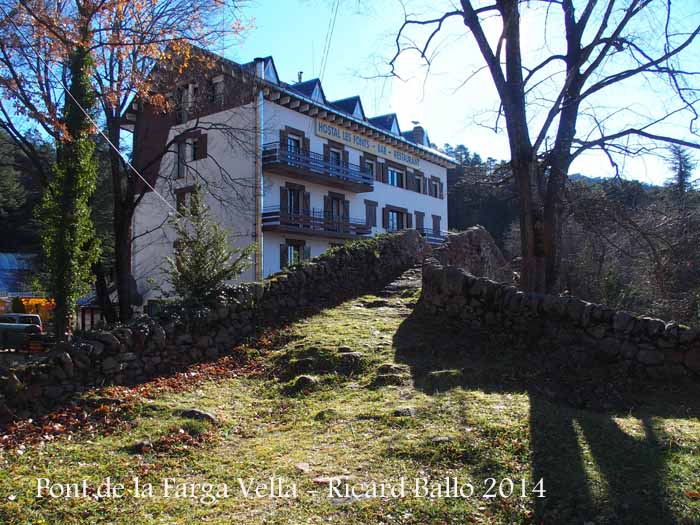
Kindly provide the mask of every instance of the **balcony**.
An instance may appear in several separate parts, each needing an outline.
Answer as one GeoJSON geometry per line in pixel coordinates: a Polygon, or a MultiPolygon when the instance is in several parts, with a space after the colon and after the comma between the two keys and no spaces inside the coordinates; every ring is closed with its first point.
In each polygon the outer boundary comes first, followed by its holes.
{"type": "Polygon", "coordinates": [[[279,142],[265,144],[263,148],[262,159],[264,170],[270,172],[338,188],[358,193],[373,191],[373,179],[371,175],[361,169],[360,166],[348,163],[335,164],[330,162],[321,154],[305,150],[289,150],[284,143],[281,147],[279,142]]]}
{"type": "Polygon", "coordinates": [[[354,239],[371,234],[371,228],[367,226],[364,220],[349,218],[332,217],[329,213],[317,209],[305,210],[299,213],[281,212],[279,205],[263,208],[262,221],[263,231],[273,231],[328,238],[349,239],[354,239]]]}
{"type": "MultiPolygon", "coordinates": [[[[425,239],[430,245],[439,245],[445,240],[447,232],[445,231],[441,231],[437,232],[431,228],[415,228],[425,239]]],[[[390,233],[395,233],[405,230],[403,229],[388,229],[387,232],[390,233]]]]}

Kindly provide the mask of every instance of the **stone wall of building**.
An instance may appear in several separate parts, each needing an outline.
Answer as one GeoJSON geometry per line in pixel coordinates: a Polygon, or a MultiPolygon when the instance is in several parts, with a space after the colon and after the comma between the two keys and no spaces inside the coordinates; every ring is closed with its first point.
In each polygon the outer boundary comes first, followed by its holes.
{"type": "Polygon", "coordinates": [[[214,359],[231,351],[234,346],[257,334],[260,330],[280,324],[314,308],[337,303],[353,296],[364,293],[389,282],[409,268],[421,263],[428,248],[423,239],[415,230],[354,242],[326,253],[309,262],[274,275],[260,283],[246,283],[228,289],[217,307],[208,310],[197,320],[175,315],[156,321],[147,317],[138,318],[128,325],[106,331],[88,334],[69,344],[58,345],[44,360],[9,370],[0,370],[0,418],[5,420],[23,416],[62,401],[92,386],[116,384],[135,384],[157,375],[174,372],[196,362],[214,359]]]}
{"type": "Polygon", "coordinates": [[[423,287],[419,308],[446,323],[486,332],[508,346],[548,351],[565,352],[565,358],[577,363],[622,363],[628,365],[628,371],[647,378],[674,378],[685,376],[700,378],[700,330],[669,322],[635,315],[575,298],[525,293],[512,286],[472,275],[463,269],[441,264],[435,257],[427,257],[423,267],[423,287]]]}

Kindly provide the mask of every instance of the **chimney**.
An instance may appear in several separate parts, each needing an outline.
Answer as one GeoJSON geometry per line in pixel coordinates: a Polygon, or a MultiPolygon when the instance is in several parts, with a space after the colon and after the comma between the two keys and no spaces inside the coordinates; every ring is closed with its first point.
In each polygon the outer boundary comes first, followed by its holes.
{"type": "Polygon", "coordinates": [[[298,74],[298,83],[301,83],[302,81],[303,71],[299,71],[298,74]]]}
{"type": "Polygon", "coordinates": [[[425,140],[425,132],[423,127],[418,125],[414,126],[412,135],[413,137],[413,141],[417,144],[425,145],[424,144],[425,140]]]}

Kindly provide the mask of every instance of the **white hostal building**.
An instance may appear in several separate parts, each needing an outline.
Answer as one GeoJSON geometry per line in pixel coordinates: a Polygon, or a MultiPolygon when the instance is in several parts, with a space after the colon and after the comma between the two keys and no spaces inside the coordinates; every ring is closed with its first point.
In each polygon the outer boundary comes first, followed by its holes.
{"type": "Polygon", "coordinates": [[[447,227],[446,172],[456,162],[430,146],[426,131],[419,126],[402,133],[395,114],[367,118],[358,96],[328,102],[318,79],[289,84],[280,81],[271,56],[240,65],[217,56],[207,75],[183,75],[175,92],[167,93],[179,110],[166,114],[142,103],[135,103],[125,119],[125,127],[134,131],[134,162],[150,183],[141,188],[143,195],[133,222],[132,272],[145,305],[158,298],[163,285],[164,259],[172,254],[176,237],[166,218],[173,213],[162,198],[174,206],[187,206],[189,195],[198,187],[214,217],[231,232],[231,243],[240,247],[253,243],[257,248],[253,264],[241,280],[259,280],[289,265],[321,254],[328,248],[354,239],[411,228],[419,230],[431,243],[441,242],[447,227]]]}

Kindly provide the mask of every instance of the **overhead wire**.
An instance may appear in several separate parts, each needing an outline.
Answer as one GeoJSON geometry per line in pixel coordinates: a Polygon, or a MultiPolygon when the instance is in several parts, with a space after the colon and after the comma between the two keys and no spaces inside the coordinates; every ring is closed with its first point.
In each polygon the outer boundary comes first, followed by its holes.
{"type": "Polygon", "coordinates": [[[116,146],[112,142],[92,117],[81,104],[77,101],[63,81],[52,69],[48,63],[41,56],[36,50],[26,35],[20,29],[13,19],[7,13],[1,4],[0,9],[4,15],[11,23],[30,48],[36,53],[37,60],[43,63],[49,73],[61,86],[65,92],[86,117],[113,150],[118,153],[127,166],[143,181],[145,185],[171,209],[179,216],[183,215],[162,195],[154,187],[133,165],[124,153],[116,146]]]}
{"type": "Polygon", "coordinates": [[[324,76],[330,52],[334,30],[335,25],[340,2],[340,0],[336,0],[336,1],[333,13],[329,23],[329,27],[328,31],[321,65],[319,78],[322,82],[324,76]]]}

